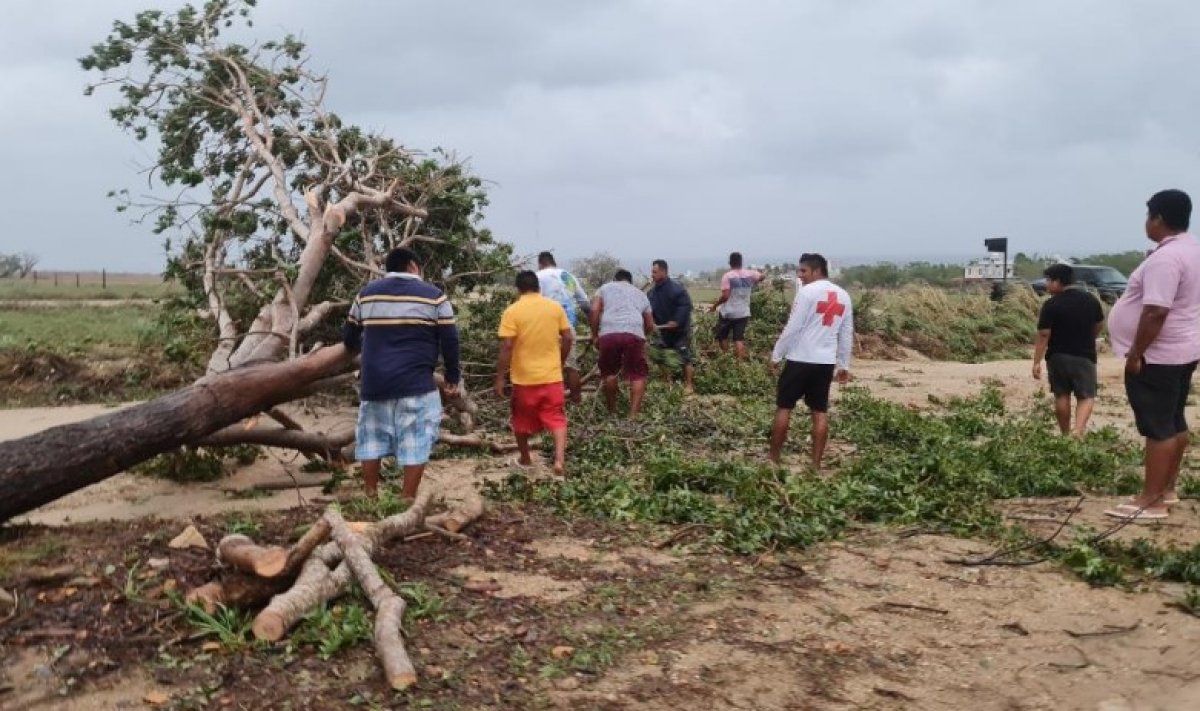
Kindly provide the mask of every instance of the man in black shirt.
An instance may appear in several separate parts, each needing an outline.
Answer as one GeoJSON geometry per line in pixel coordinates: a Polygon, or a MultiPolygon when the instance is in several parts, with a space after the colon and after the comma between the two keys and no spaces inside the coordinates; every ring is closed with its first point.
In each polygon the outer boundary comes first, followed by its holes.
{"type": "Polygon", "coordinates": [[[683,371],[685,393],[690,394],[694,392],[694,369],[690,345],[692,301],[686,287],[669,277],[669,268],[666,261],[659,259],[652,263],[651,275],[653,284],[648,294],[657,331],[657,336],[652,343],[655,363],[666,363],[669,371],[676,373],[683,371]]]}
{"type": "Polygon", "coordinates": [[[1044,270],[1047,292],[1052,296],[1043,304],[1039,318],[1032,374],[1035,379],[1041,379],[1043,357],[1046,361],[1050,388],[1055,398],[1055,414],[1062,433],[1082,437],[1093,408],[1097,388],[1096,339],[1103,327],[1104,315],[1100,302],[1083,287],[1074,285],[1074,274],[1071,265],[1055,264],[1044,270]],[[1071,428],[1071,395],[1076,397],[1075,427],[1071,428]]]}

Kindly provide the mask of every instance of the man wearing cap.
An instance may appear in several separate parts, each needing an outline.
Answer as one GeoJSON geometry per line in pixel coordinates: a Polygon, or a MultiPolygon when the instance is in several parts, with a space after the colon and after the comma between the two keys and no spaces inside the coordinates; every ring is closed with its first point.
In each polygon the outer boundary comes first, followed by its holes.
{"type": "Polygon", "coordinates": [[[1132,274],[1125,292],[1109,313],[1108,328],[1114,352],[1125,358],[1125,389],[1139,433],[1145,438],[1143,488],[1140,494],[1104,513],[1115,518],[1139,520],[1167,518],[1169,507],[1178,502],[1176,484],[1190,435],[1184,414],[1193,375],[1200,357],[1200,246],[1188,233],[1192,205],[1189,196],[1180,190],[1163,190],[1148,200],[1145,233],[1156,246],[1132,274]]]}

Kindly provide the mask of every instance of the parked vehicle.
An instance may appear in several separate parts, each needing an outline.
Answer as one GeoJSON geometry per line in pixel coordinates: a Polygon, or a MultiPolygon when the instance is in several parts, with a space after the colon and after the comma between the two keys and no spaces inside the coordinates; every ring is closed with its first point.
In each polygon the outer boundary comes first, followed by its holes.
{"type": "MultiPolygon", "coordinates": [[[[1125,275],[1113,267],[1102,265],[1091,265],[1073,264],[1072,267],[1074,271],[1076,282],[1082,284],[1095,291],[1101,300],[1109,304],[1115,303],[1123,294],[1127,286],[1128,281],[1125,275]]],[[[1042,295],[1046,293],[1045,278],[1039,278],[1029,283],[1037,294],[1042,295]]]]}

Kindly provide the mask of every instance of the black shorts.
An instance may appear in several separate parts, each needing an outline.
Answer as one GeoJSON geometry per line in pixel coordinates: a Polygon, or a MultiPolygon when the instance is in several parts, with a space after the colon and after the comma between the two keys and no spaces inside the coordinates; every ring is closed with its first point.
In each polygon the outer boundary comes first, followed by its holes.
{"type": "Polygon", "coordinates": [[[731,335],[734,342],[744,342],[746,329],[750,318],[746,317],[733,319],[728,319],[724,317],[719,317],[715,330],[715,340],[720,341],[730,340],[731,335]]]}
{"type": "Polygon", "coordinates": [[[1152,440],[1165,441],[1189,430],[1184,414],[1191,387],[1191,379],[1197,364],[1193,362],[1189,364],[1175,365],[1145,364],[1138,375],[1125,374],[1125,387],[1127,396],[1134,413],[1137,430],[1142,436],[1152,440]]]}
{"type": "Polygon", "coordinates": [[[1097,364],[1089,358],[1056,352],[1047,358],[1047,370],[1050,389],[1055,396],[1073,395],[1080,400],[1094,399],[1097,391],[1097,364]]]}
{"type": "Polygon", "coordinates": [[[835,371],[834,364],[818,364],[789,361],[785,361],[785,366],[778,380],[776,406],[783,409],[794,409],[798,401],[803,398],[806,405],[812,412],[827,412],[828,408],[830,391],[835,371]]]}

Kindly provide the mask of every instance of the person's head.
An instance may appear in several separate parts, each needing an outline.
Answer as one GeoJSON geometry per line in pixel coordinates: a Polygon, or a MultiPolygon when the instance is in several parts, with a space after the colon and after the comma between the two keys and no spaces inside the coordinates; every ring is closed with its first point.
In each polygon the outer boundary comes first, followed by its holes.
{"type": "Polygon", "coordinates": [[[815,281],[828,277],[828,264],[826,259],[821,255],[817,253],[805,253],[800,256],[799,263],[798,274],[802,284],[806,285],[815,281]]]}
{"type": "Polygon", "coordinates": [[[556,261],[552,253],[548,251],[543,251],[538,254],[537,260],[539,269],[556,266],[556,261]]]}
{"type": "Polygon", "coordinates": [[[1154,194],[1147,202],[1147,214],[1145,228],[1147,237],[1153,241],[1158,242],[1173,235],[1187,231],[1189,227],[1192,204],[1189,196],[1181,190],[1169,189],[1154,194]]]}
{"type": "Polygon", "coordinates": [[[385,260],[385,267],[387,272],[392,273],[399,273],[406,272],[416,274],[420,274],[420,263],[416,254],[412,250],[405,248],[395,248],[388,253],[385,260]]]}
{"type": "Polygon", "coordinates": [[[525,270],[518,273],[515,283],[517,289],[520,294],[537,293],[540,291],[538,278],[535,272],[529,270],[525,270]]]}
{"type": "Polygon", "coordinates": [[[729,256],[729,265],[731,269],[740,269],[743,265],[743,258],[741,252],[732,252],[729,256]]]}
{"type": "Polygon", "coordinates": [[[660,283],[669,278],[669,268],[668,264],[665,260],[660,259],[652,261],[651,277],[655,284],[660,283]]]}
{"type": "Polygon", "coordinates": [[[632,283],[632,276],[631,272],[625,269],[619,269],[615,272],[614,279],[615,281],[622,282],[632,283]]]}
{"type": "Polygon", "coordinates": [[[1046,280],[1046,291],[1052,295],[1061,293],[1063,291],[1075,281],[1074,269],[1069,264],[1055,264],[1046,268],[1043,273],[1046,280]]]}

